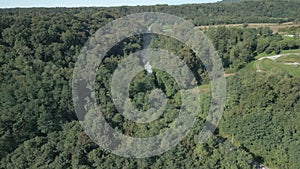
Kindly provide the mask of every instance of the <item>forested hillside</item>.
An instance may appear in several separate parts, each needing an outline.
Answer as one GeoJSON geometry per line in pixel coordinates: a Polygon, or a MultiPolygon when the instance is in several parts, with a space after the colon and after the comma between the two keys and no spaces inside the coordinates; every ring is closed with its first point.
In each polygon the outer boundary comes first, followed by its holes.
{"type": "MultiPolygon", "coordinates": [[[[272,22],[277,23],[300,20],[300,1],[265,0],[267,1],[243,2],[231,4],[221,3],[172,6],[163,5],[151,6],[100,8],[56,8],[0,9],[0,126],[0,168],[129,168],[244,168],[254,168],[253,160],[262,163],[271,168],[290,169],[298,169],[300,156],[300,127],[299,123],[300,103],[300,78],[288,72],[268,72],[244,71],[260,54],[279,54],[283,51],[300,48],[299,32],[295,29],[286,31],[293,31],[295,36],[291,37],[275,34],[268,28],[230,28],[221,27],[204,30],[221,57],[225,69],[234,75],[227,79],[228,85],[226,109],[221,123],[210,140],[203,144],[198,144],[194,136],[202,127],[209,108],[210,98],[209,80],[206,69],[187,46],[174,39],[158,35],[152,35],[150,47],[159,47],[170,51],[179,56],[197,76],[197,84],[202,92],[200,104],[200,108],[197,122],[192,131],[180,144],[162,155],[144,159],[123,158],[104,151],[85,134],[76,116],[73,105],[71,84],[74,66],[80,52],[86,41],[104,24],[126,15],[138,12],[161,12],[173,14],[192,21],[196,25],[261,22],[272,22]]],[[[112,74],[121,60],[129,54],[142,49],[142,36],[132,36],[119,43],[116,47],[112,49],[104,60],[104,66],[98,69],[96,92],[99,104],[101,104],[106,119],[115,129],[129,136],[144,137],[155,135],[169,127],[178,114],[180,101],[175,81],[166,73],[154,69],[154,74],[148,75],[145,71],[138,74],[131,83],[130,96],[135,106],[144,111],[149,107],[147,98],[153,88],[162,88],[169,100],[166,111],[160,119],[150,125],[136,124],[122,117],[113,105],[109,87],[112,74]]]]}
{"type": "Polygon", "coordinates": [[[175,6],[162,5],[152,6],[145,6],[133,7],[127,6],[108,8],[89,8],[88,12],[85,8],[68,9],[58,8],[48,10],[43,8],[29,9],[9,9],[1,10],[1,14],[9,12],[9,13],[16,14],[21,12],[24,15],[31,15],[31,13],[35,13],[35,15],[46,15],[48,16],[61,14],[66,15],[82,15],[88,16],[92,14],[94,15],[90,17],[95,19],[97,13],[101,11],[108,14],[106,17],[111,18],[127,15],[131,13],[144,12],[162,12],[176,15],[192,21],[196,25],[210,25],[217,24],[240,23],[280,23],[288,21],[293,21],[299,19],[300,15],[298,11],[300,5],[300,1],[278,0],[266,0],[262,1],[257,1],[253,2],[249,1],[234,3],[224,3],[220,2],[207,4],[191,4],[175,6]]]}
{"type": "Polygon", "coordinates": [[[222,0],[222,2],[236,2],[249,1],[256,1],[254,0],[222,0]]]}

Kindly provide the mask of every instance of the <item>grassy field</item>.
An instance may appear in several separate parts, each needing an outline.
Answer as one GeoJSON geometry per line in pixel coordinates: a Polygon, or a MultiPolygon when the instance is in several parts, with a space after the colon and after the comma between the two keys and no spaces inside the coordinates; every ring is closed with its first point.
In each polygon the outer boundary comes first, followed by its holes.
{"type": "Polygon", "coordinates": [[[276,60],[277,62],[286,63],[291,63],[296,62],[300,63],[300,55],[292,54],[291,55],[283,56],[279,58],[276,60]]]}
{"type": "Polygon", "coordinates": [[[265,59],[265,60],[260,61],[259,66],[260,64],[260,69],[263,71],[277,73],[282,73],[286,74],[286,73],[291,75],[295,77],[300,77],[300,67],[298,66],[299,67],[289,65],[285,65],[279,62],[270,60],[269,59],[265,59]]]}
{"type": "MultiPolygon", "coordinates": [[[[287,22],[285,23],[280,23],[282,24],[276,23],[249,23],[247,27],[249,28],[253,28],[268,27],[275,33],[284,33],[279,31],[279,30],[283,28],[296,27],[300,27],[300,24],[296,24],[292,22],[287,22]]],[[[198,28],[202,29],[206,29],[210,27],[218,27],[222,26],[229,27],[242,27],[245,25],[243,24],[221,24],[223,25],[218,25],[202,26],[198,26],[198,28]]]]}
{"type": "Polygon", "coordinates": [[[244,73],[256,71],[257,72],[266,72],[283,74],[287,74],[291,75],[295,77],[300,77],[300,66],[290,65],[285,65],[285,63],[293,63],[297,62],[300,63],[300,54],[298,54],[300,51],[300,50],[295,50],[291,51],[287,51],[284,53],[289,55],[283,56],[275,60],[268,59],[258,60],[255,61],[248,64],[243,68],[240,71],[244,73]]]}
{"type": "Polygon", "coordinates": [[[285,56],[274,61],[269,59],[259,60],[261,61],[256,61],[256,63],[248,66],[248,67],[244,68],[249,71],[252,68],[261,70],[263,72],[267,72],[284,74],[288,74],[296,77],[300,77],[300,66],[289,65],[285,65],[284,63],[291,62],[299,62],[300,58],[300,55],[288,55],[290,56],[285,56]]]}

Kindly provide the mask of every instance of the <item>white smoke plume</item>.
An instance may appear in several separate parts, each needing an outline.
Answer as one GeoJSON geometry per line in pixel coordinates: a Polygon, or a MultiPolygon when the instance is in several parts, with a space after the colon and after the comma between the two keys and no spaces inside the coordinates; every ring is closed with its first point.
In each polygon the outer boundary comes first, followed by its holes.
{"type": "MultiPolygon", "coordinates": [[[[142,61],[144,65],[144,67],[148,74],[152,74],[153,72],[152,67],[149,61],[148,60],[148,56],[147,52],[143,52],[145,53],[142,56],[142,61]]],[[[151,34],[143,34],[142,37],[142,45],[143,49],[147,49],[151,41],[151,34]]]]}
{"type": "Polygon", "coordinates": [[[150,74],[154,73],[153,72],[152,67],[149,62],[147,62],[144,67],[146,71],[150,74]]]}

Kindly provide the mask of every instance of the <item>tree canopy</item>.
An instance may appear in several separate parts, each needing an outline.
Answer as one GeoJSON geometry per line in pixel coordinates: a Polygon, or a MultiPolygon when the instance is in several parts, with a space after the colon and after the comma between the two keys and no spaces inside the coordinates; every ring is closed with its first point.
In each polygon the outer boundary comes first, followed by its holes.
{"type": "MultiPolygon", "coordinates": [[[[274,33],[268,28],[256,28],[213,27],[203,30],[219,53],[226,71],[231,71],[235,75],[227,78],[227,101],[224,116],[213,136],[206,143],[198,144],[196,136],[202,128],[211,102],[209,76],[203,64],[187,46],[170,37],[152,34],[149,47],[165,49],[179,56],[188,66],[195,76],[195,84],[199,86],[193,92],[200,95],[191,104],[201,105],[197,111],[197,122],[190,133],[175,147],[162,155],[144,159],[124,158],[106,152],[89,138],[83,130],[74,111],[71,84],[73,70],[79,54],[86,41],[103,25],[113,20],[129,14],[140,12],[163,12],[179,16],[191,21],[196,25],[208,25],[234,23],[269,22],[280,23],[299,19],[300,1],[265,0],[252,2],[248,1],[230,4],[226,3],[196,4],[173,6],[164,5],[131,7],[127,6],[106,8],[52,8],[0,9],[0,91],[0,168],[197,168],[253,168],[256,161],[272,168],[295,169],[299,167],[299,148],[300,78],[288,73],[241,71],[261,54],[278,54],[285,50],[300,48],[299,36],[289,37],[274,33]]],[[[176,81],[167,73],[154,68],[152,74],[141,72],[135,76],[129,87],[129,99],[138,110],[149,110],[149,96],[152,90],[158,88],[164,92],[168,100],[165,110],[161,118],[148,124],[135,123],[123,117],[114,106],[110,92],[111,78],[121,60],[132,53],[143,49],[143,35],[136,35],[123,40],[110,50],[97,72],[96,89],[97,100],[107,121],[116,130],[130,137],[149,137],[162,132],[169,128],[178,115],[181,99],[176,81]]],[[[284,30],[297,34],[297,27],[284,30]]]]}

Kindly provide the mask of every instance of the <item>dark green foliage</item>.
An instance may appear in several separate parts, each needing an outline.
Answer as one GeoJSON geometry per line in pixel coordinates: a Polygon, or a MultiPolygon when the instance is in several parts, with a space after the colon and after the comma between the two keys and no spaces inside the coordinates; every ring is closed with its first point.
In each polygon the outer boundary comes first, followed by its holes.
{"type": "Polygon", "coordinates": [[[232,68],[236,70],[240,69],[248,63],[254,60],[257,55],[265,52],[265,53],[269,54],[273,52],[276,54],[280,54],[282,50],[299,49],[300,43],[300,38],[298,37],[288,38],[278,34],[272,34],[272,31],[268,28],[257,28],[259,29],[250,28],[220,27],[214,28],[212,27],[204,31],[214,45],[223,61],[223,66],[226,68],[232,68]]]}
{"type": "MultiPolygon", "coordinates": [[[[177,15],[191,20],[197,25],[204,25],[224,23],[279,22],[296,20],[299,16],[299,2],[268,1],[244,2],[232,4],[219,3],[175,6],[160,5],[156,6],[104,8],[2,9],[0,11],[0,126],[0,168],[167,168],[252,168],[251,161],[256,157],[260,157],[261,161],[268,165],[280,168],[298,168],[299,164],[299,114],[300,110],[299,97],[299,80],[288,75],[250,74],[239,75],[229,79],[227,106],[223,121],[213,137],[203,144],[197,144],[196,136],[201,130],[209,108],[210,101],[209,87],[205,87],[200,90],[200,103],[195,99],[191,104],[200,105],[197,122],[191,132],[180,144],[162,155],[146,159],[121,158],[104,151],[94,143],[83,131],[74,112],[71,89],[71,80],[74,66],[81,48],[90,36],[99,28],[110,21],[132,13],[147,11],[163,12],[177,15]],[[233,143],[230,139],[234,136],[233,143]]],[[[176,82],[167,73],[154,69],[154,74],[148,75],[143,71],[133,79],[130,85],[130,98],[134,106],[141,110],[149,110],[149,94],[152,89],[159,88],[165,93],[169,100],[164,113],[159,119],[149,124],[136,124],[119,114],[111,101],[110,86],[112,74],[121,60],[129,54],[142,49],[141,36],[133,36],[119,43],[109,51],[98,71],[96,93],[104,115],[111,126],[129,136],[138,137],[148,137],[160,133],[169,128],[172,122],[177,118],[181,101],[176,82]]],[[[237,70],[254,60],[257,55],[263,52],[269,53],[273,52],[278,53],[282,50],[299,48],[299,38],[284,38],[280,35],[274,34],[268,28],[252,29],[246,28],[246,23],[244,28],[224,28],[208,29],[206,33],[223,59],[224,67],[237,70]]],[[[200,85],[208,83],[209,77],[202,63],[187,46],[171,38],[154,35],[149,47],[157,47],[165,49],[179,56],[188,66],[196,77],[194,83],[200,85]]],[[[195,110],[186,109],[192,113],[195,110]]]]}
{"type": "Polygon", "coordinates": [[[300,115],[299,106],[300,78],[288,78],[276,75],[264,75],[255,73],[248,73],[235,76],[229,80],[229,97],[227,110],[224,115],[224,119],[220,126],[220,132],[228,136],[234,136],[234,143],[241,143],[257,156],[261,156],[264,163],[271,168],[298,168],[295,166],[299,166],[299,162],[292,159],[300,158],[299,153],[295,154],[300,144],[298,140],[299,136],[299,123],[298,123],[300,115]]]}

